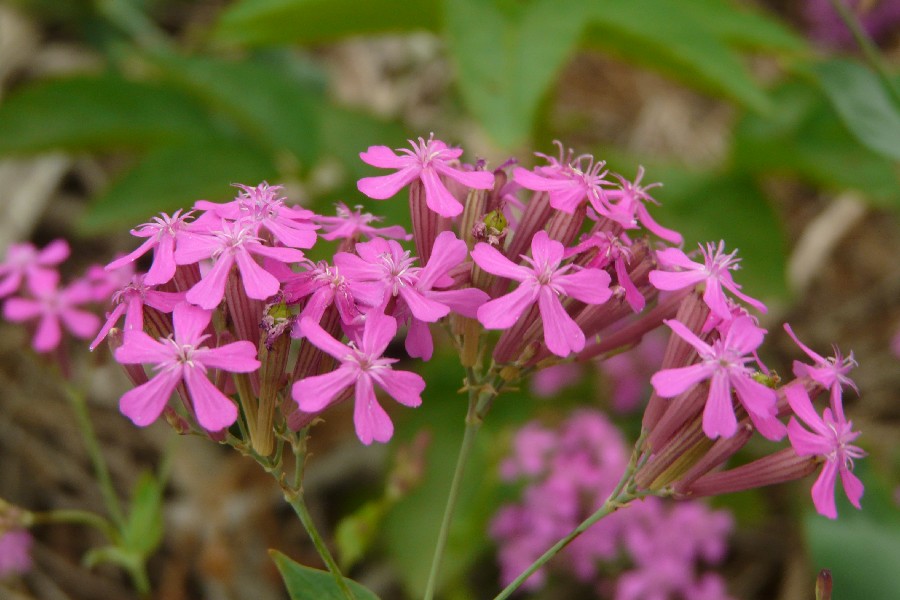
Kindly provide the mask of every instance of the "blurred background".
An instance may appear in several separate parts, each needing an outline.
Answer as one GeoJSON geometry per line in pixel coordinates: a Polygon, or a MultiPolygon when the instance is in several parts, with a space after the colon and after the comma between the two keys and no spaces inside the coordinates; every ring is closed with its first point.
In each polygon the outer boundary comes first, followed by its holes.
{"type": "MultiPolygon", "coordinates": [[[[158,212],[190,207],[196,199],[229,200],[234,182],[284,184],[290,200],[329,214],[335,201],[365,205],[395,223],[408,224],[405,202],[367,203],[356,190],[356,179],[376,172],[357,158],[370,145],[404,146],[408,138],[435,136],[497,166],[512,156],[530,167],[536,151],[556,156],[553,140],[603,160],[628,178],[643,164],[647,182],[659,181],[657,221],[685,233],[686,246],[722,239],[744,259],[739,279],[747,292],[768,302],[766,363],[784,374],[799,354],[779,325],[788,320],[804,341],[825,356],[832,342],[856,354],[858,394],[844,395],[868,456],[856,468],[867,487],[860,513],[840,504],[836,523],[813,514],[808,481],[714,500],[736,516],[724,573],[733,597],[749,600],[811,598],[816,570],[831,567],[840,600],[900,597],[900,444],[900,363],[890,344],[900,325],[900,77],[900,0],[849,2],[873,45],[864,53],[827,0],[764,1],[694,0],[239,0],[14,0],[0,5],[0,252],[14,242],[69,238],[75,250],[64,269],[72,277],[137,245],[127,231],[158,212]]],[[[274,547],[304,564],[319,561],[277,487],[256,465],[209,441],[177,437],[164,422],[140,431],[118,413],[117,400],[128,384],[101,349],[92,355],[72,343],[75,366],[90,373],[90,407],[117,489],[126,498],[143,472],[171,460],[160,546],[148,564],[156,598],[267,599],[288,597],[265,549],[274,547]]],[[[364,448],[354,437],[347,407],[336,409],[314,433],[306,486],[314,514],[327,532],[344,523],[336,545],[352,576],[389,600],[421,597],[465,414],[459,367],[452,356],[438,356],[422,370],[429,384],[421,410],[392,413],[399,427],[391,446],[364,448]],[[419,473],[399,495],[386,495],[385,478],[398,471],[419,473]]],[[[26,331],[4,322],[0,326],[0,497],[30,509],[103,508],[69,406],[29,348],[26,331]]],[[[515,428],[535,417],[557,422],[577,406],[610,407],[614,378],[592,371],[574,388],[548,401],[524,388],[497,404],[481,439],[448,551],[442,594],[455,600],[489,598],[497,591],[498,568],[486,525],[500,504],[514,495],[496,475],[515,428]]],[[[0,583],[1,598],[133,598],[127,579],[114,567],[83,568],[80,557],[98,542],[78,527],[50,526],[37,529],[32,573],[0,583]]],[[[529,598],[596,598],[578,585],[562,582],[529,598]]],[[[639,413],[614,417],[627,432],[639,421],[639,413]]],[[[766,450],[750,445],[749,458],[766,450]]]]}

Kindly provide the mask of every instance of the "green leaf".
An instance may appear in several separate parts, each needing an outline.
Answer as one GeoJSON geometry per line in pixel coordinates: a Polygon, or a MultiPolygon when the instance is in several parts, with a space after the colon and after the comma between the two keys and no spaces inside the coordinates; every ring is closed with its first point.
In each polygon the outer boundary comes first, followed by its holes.
{"type": "Polygon", "coordinates": [[[331,41],[353,35],[385,33],[437,28],[440,10],[438,0],[421,0],[414,2],[403,0],[367,0],[363,2],[356,0],[244,0],[229,7],[222,15],[215,28],[214,37],[221,42],[252,46],[291,43],[309,44],[331,41]]]}
{"type": "Polygon", "coordinates": [[[458,0],[446,3],[445,17],[448,42],[458,70],[458,82],[465,102],[493,138],[503,147],[514,148],[526,142],[540,101],[558,72],[577,44],[587,13],[584,0],[533,0],[512,5],[498,0],[458,0]]]}
{"type": "MultiPolygon", "coordinates": [[[[331,573],[298,564],[283,554],[275,550],[270,550],[269,553],[276,565],[284,581],[291,600],[346,600],[341,592],[331,573]]],[[[375,594],[357,582],[345,577],[347,583],[357,600],[379,600],[375,594]]]]}
{"type": "Polygon", "coordinates": [[[163,532],[162,503],[162,485],[151,472],[145,471],[139,477],[132,494],[130,510],[123,532],[122,545],[127,549],[134,552],[143,557],[149,556],[157,547],[162,540],[163,532]]]}
{"type": "Polygon", "coordinates": [[[319,132],[317,107],[320,95],[319,90],[309,82],[298,79],[286,69],[269,64],[247,61],[235,62],[205,57],[180,57],[171,55],[156,58],[155,62],[163,68],[166,76],[210,106],[225,113],[249,136],[273,154],[287,150],[294,158],[309,166],[317,157],[319,132]]]}
{"type": "Polygon", "coordinates": [[[80,224],[84,232],[106,231],[143,222],[161,211],[171,211],[192,206],[196,199],[225,200],[235,195],[229,183],[246,183],[252,185],[276,175],[278,171],[266,154],[247,140],[219,139],[200,140],[175,146],[160,147],[147,153],[138,165],[111,186],[91,206],[80,224]]]}
{"type": "Polygon", "coordinates": [[[758,51],[789,54],[809,53],[810,49],[806,41],[776,19],[760,11],[753,10],[748,5],[739,5],[728,0],[693,0],[679,4],[679,8],[690,12],[692,17],[702,24],[714,35],[721,40],[740,48],[758,51]]]}
{"type": "Polygon", "coordinates": [[[593,3],[592,24],[588,34],[589,44],[614,54],[626,61],[636,63],[658,71],[699,90],[727,98],[756,111],[765,112],[772,107],[766,94],[751,76],[740,57],[708,30],[702,18],[695,17],[693,11],[683,10],[680,3],[673,3],[668,0],[608,0],[601,3],[593,3]]]}
{"type": "Polygon", "coordinates": [[[900,161],[900,112],[876,75],[868,69],[852,61],[840,59],[834,59],[813,65],[812,70],[816,76],[818,83],[844,123],[860,143],[870,149],[896,161],[900,161]]]}
{"type": "Polygon", "coordinates": [[[336,528],[335,539],[339,552],[342,571],[349,569],[361,559],[376,540],[380,530],[381,522],[390,504],[385,498],[365,504],[353,513],[341,519],[336,528]]]}
{"type": "Polygon", "coordinates": [[[197,103],[177,90],[154,84],[130,81],[113,74],[100,76],[81,76],[46,81],[25,87],[4,101],[0,108],[0,154],[41,152],[52,149],[91,150],[124,147],[143,147],[211,136],[210,126],[203,111],[197,103]]]}

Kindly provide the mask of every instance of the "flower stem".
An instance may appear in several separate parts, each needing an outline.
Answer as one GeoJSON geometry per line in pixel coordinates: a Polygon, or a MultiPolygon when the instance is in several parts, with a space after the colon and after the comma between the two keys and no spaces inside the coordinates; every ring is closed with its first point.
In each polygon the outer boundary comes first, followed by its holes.
{"type": "Polygon", "coordinates": [[[436,588],[438,576],[452,521],[460,491],[465,468],[473,448],[476,436],[483,423],[483,419],[498,391],[491,385],[482,385],[478,382],[473,369],[469,368],[467,372],[467,382],[469,394],[469,404],[464,435],[458,456],[451,485],[440,528],[425,593],[424,600],[432,600],[436,588]]]}
{"type": "Polygon", "coordinates": [[[85,525],[95,528],[105,535],[111,543],[117,543],[119,536],[115,528],[103,517],[93,512],[75,509],[61,509],[38,512],[27,512],[26,525],[29,527],[46,524],[60,524],[58,523],[85,525]]]}

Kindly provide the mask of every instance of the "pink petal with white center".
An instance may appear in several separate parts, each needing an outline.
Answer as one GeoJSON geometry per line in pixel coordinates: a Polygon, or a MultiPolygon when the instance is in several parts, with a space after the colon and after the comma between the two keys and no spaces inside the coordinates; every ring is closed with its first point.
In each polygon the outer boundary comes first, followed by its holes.
{"type": "Polygon", "coordinates": [[[292,388],[292,397],[298,404],[299,409],[304,412],[311,413],[320,412],[330,405],[343,391],[356,383],[359,376],[359,371],[353,367],[343,366],[334,371],[319,375],[309,377],[296,381],[292,388]]]}
{"type": "Polygon", "coordinates": [[[36,317],[42,313],[43,307],[41,303],[34,300],[23,298],[9,298],[3,306],[3,315],[6,320],[14,322],[19,322],[32,319],[36,317]]]}
{"type": "Polygon", "coordinates": [[[242,283],[248,297],[254,299],[265,300],[275,295],[280,290],[280,283],[276,277],[264,269],[246,252],[239,251],[235,253],[235,257],[240,273],[242,283]]]}
{"type": "Polygon", "coordinates": [[[674,397],[686,391],[698,383],[710,378],[714,368],[699,362],[691,366],[661,370],[651,377],[651,384],[659,396],[666,398],[674,397]]]}
{"type": "Polygon", "coordinates": [[[581,329],[566,312],[554,291],[547,286],[543,286],[540,290],[538,301],[540,312],[543,322],[544,340],[549,350],[559,357],[566,357],[572,352],[579,352],[585,347],[585,336],[581,329]]]}
{"type": "Polygon", "coordinates": [[[533,272],[530,268],[519,265],[513,262],[496,249],[488,244],[479,242],[471,252],[472,259],[481,269],[491,274],[519,281],[523,281],[530,276],[533,272]]]}
{"type": "Polygon", "coordinates": [[[349,347],[335,339],[323,329],[314,321],[308,318],[302,318],[299,327],[301,333],[311,343],[336,359],[343,362],[353,354],[349,347]]]}
{"type": "Polygon", "coordinates": [[[468,171],[460,169],[452,168],[441,162],[434,162],[433,167],[438,173],[454,180],[467,187],[474,189],[481,189],[485,190],[493,188],[495,179],[493,173],[485,171],[468,171]]]}
{"type": "Polygon", "coordinates": [[[367,315],[360,347],[363,352],[370,357],[380,357],[384,352],[397,333],[397,323],[394,318],[377,312],[372,312],[367,315]]]}
{"type": "Polygon", "coordinates": [[[168,282],[173,278],[176,270],[175,254],[175,238],[170,235],[164,235],[159,238],[159,242],[154,251],[154,258],[150,268],[143,281],[147,285],[160,285],[168,282]]]}
{"type": "Polygon", "coordinates": [[[257,358],[257,350],[255,345],[248,341],[238,341],[214,348],[204,348],[201,355],[199,351],[195,360],[205,366],[231,372],[246,373],[255,371],[262,365],[257,358]]]}
{"type": "Polygon", "coordinates": [[[386,146],[380,145],[376,146],[370,146],[366,151],[359,154],[360,159],[367,164],[380,168],[402,169],[415,162],[415,159],[405,155],[397,155],[393,150],[386,146]]]}
{"type": "Polygon", "coordinates": [[[60,316],[67,329],[75,336],[82,339],[88,339],[92,338],[101,326],[101,322],[98,316],[89,312],[72,308],[61,310],[60,316]]]}
{"type": "Polygon", "coordinates": [[[828,460],[824,464],[821,473],[812,487],[811,494],[817,512],[831,519],[837,519],[837,512],[835,502],[835,488],[837,472],[837,467],[834,461],[828,460]]]}
{"type": "Polygon", "coordinates": [[[208,431],[219,431],[231,425],[236,421],[238,414],[237,406],[209,381],[205,372],[200,368],[185,366],[184,371],[185,381],[192,400],[193,408],[199,424],[208,431]]]}
{"type": "Polygon", "coordinates": [[[425,167],[420,174],[420,177],[425,189],[426,205],[433,211],[444,217],[451,218],[455,217],[463,212],[463,206],[446,187],[435,170],[431,168],[425,167]]]}
{"type": "Polygon", "coordinates": [[[388,415],[379,404],[375,396],[371,380],[367,374],[363,373],[359,378],[356,388],[354,412],[354,423],[357,435],[363,444],[370,445],[373,441],[384,442],[389,441],[393,434],[393,425],[388,415]]]}
{"type": "Polygon", "coordinates": [[[524,311],[534,303],[538,295],[538,287],[529,283],[524,283],[510,293],[485,303],[479,307],[476,314],[479,321],[488,329],[509,329],[519,319],[524,311]]]}
{"type": "Polygon", "coordinates": [[[787,428],[789,440],[795,452],[800,456],[824,456],[828,454],[833,450],[833,446],[828,439],[822,436],[811,432],[803,427],[796,419],[792,417],[789,422],[787,428]]]}
{"type": "Polygon", "coordinates": [[[180,344],[185,344],[196,345],[211,321],[212,312],[187,303],[181,303],[174,308],[173,313],[173,326],[175,334],[175,340],[180,344]]]}
{"type": "Polygon", "coordinates": [[[41,318],[32,343],[33,347],[36,351],[41,353],[50,351],[58,347],[61,341],[62,333],[60,323],[57,315],[50,314],[46,314],[41,318]]]}
{"type": "Polygon", "coordinates": [[[426,293],[426,297],[433,299],[440,303],[449,307],[453,312],[469,318],[477,318],[477,309],[486,302],[490,300],[489,295],[480,289],[474,288],[466,288],[455,290],[433,290],[426,293]]]}
{"type": "Polygon", "coordinates": [[[737,421],[732,404],[731,389],[727,375],[722,372],[714,372],[710,382],[710,389],[703,415],[702,425],[704,433],[711,439],[717,439],[720,435],[726,438],[730,438],[737,432],[737,421]]]}
{"type": "Polygon", "coordinates": [[[409,407],[416,407],[422,404],[421,395],[426,386],[425,380],[417,374],[412,372],[388,369],[378,369],[370,372],[371,377],[393,398],[398,402],[409,407]]]}
{"type": "Polygon", "coordinates": [[[358,180],[357,185],[358,190],[365,195],[371,198],[381,200],[390,198],[397,194],[400,190],[418,178],[421,171],[419,166],[406,167],[395,173],[389,175],[373,177],[368,177],[358,180]]]}
{"type": "Polygon", "coordinates": [[[445,316],[450,313],[450,308],[433,299],[426,298],[420,291],[406,287],[401,287],[399,291],[400,295],[406,303],[415,318],[428,322],[436,322],[445,316]]]}
{"type": "Polygon", "coordinates": [[[450,230],[439,233],[435,240],[431,256],[428,262],[419,273],[417,288],[423,290],[431,289],[439,279],[452,268],[464,261],[468,253],[466,244],[455,236],[450,230]]]}
{"type": "Polygon", "coordinates": [[[405,348],[410,357],[414,358],[418,358],[426,362],[430,360],[433,354],[433,339],[428,324],[417,319],[411,319],[409,325],[405,341],[405,348]]]}
{"type": "Polygon", "coordinates": [[[233,254],[222,254],[204,277],[187,292],[185,299],[190,303],[208,310],[216,309],[224,297],[225,288],[230,271],[234,261],[233,254]]]}
{"type": "Polygon", "coordinates": [[[855,508],[861,509],[860,500],[864,492],[864,487],[861,481],[847,468],[840,468],[840,474],[843,488],[848,499],[855,508]]]}
{"type": "Polygon", "coordinates": [[[161,414],[181,378],[181,369],[169,369],[161,372],[145,383],[125,393],[121,398],[119,403],[120,411],[138,426],[147,426],[154,422],[161,414]]]}
{"type": "Polygon", "coordinates": [[[599,269],[583,269],[553,277],[553,283],[561,287],[565,294],[587,304],[598,305],[606,302],[612,297],[612,291],[609,287],[612,279],[607,272],[599,269]]]}

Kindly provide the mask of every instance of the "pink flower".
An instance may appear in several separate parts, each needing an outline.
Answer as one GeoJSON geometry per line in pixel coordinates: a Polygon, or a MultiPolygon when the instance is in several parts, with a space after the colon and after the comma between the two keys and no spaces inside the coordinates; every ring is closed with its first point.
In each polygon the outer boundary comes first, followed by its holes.
{"type": "Polygon", "coordinates": [[[352,211],[343,201],[335,204],[337,215],[333,217],[316,215],[313,220],[321,224],[326,233],[320,236],[325,240],[332,241],[336,239],[343,239],[356,240],[363,236],[371,238],[378,237],[408,240],[412,240],[412,235],[407,233],[402,227],[398,225],[380,228],[372,226],[371,223],[383,221],[383,217],[379,217],[369,213],[362,213],[362,206],[358,205],[352,211]]]}
{"type": "Polygon", "coordinates": [[[421,405],[421,394],[425,387],[425,381],[417,374],[406,371],[394,371],[391,366],[397,359],[382,358],[383,353],[396,333],[397,325],[393,318],[373,311],[367,316],[361,338],[358,343],[343,344],[331,336],[312,320],[305,318],[300,322],[300,330],[312,344],[338,360],[340,364],[336,370],[329,373],[305,378],[296,382],[292,389],[292,397],[297,401],[301,411],[312,413],[324,410],[347,388],[355,386],[354,426],[359,439],[368,446],[372,441],[387,442],[393,435],[393,425],[388,415],[377,401],[374,390],[375,383],[396,400],[405,406],[415,407],[421,405]]]}
{"type": "MultiPolygon", "coordinates": [[[[18,291],[24,279],[31,280],[52,278],[53,268],[68,258],[70,251],[69,244],[64,240],[58,239],[51,242],[39,251],[31,243],[14,244],[8,247],[5,260],[0,265],[0,298],[4,298],[18,291]]],[[[46,282],[36,281],[35,284],[40,288],[45,287],[46,282]]]]}
{"type": "Polygon", "coordinates": [[[75,336],[82,339],[91,339],[100,326],[100,320],[95,314],[76,308],[93,300],[93,288],[84,281],[78,281],[60,290],[58,286],[59,282],[59,272],[49,271],[38,279],[29,281],[29,288],[34,298],[13,297],[7,300],[3,308],[4,319],[14,322],[21,322],[40,317],[40,320],[33,341],[33,348],[38,352],[48,352],[58,347],[62,338],[62,324],[75,336]]]}
{"type": "Polygon", "coordinates": [[[138,330],[143,330],[143,311],[145,305],[165,313],[171,313],[176,305],[184,301],[185,292],[166,292],[154,290],[151,286],[145,285],[145,275],[135,275],[129,283],[113,295],[112,301],[116,306],[107,316],[107,320],[89,347],[92,352],[115,325],[124,313],[125,317],[125,331],[138,330]]]}
{"type": "Polygon", "coordinates": [[[243,286],[249,298],[265,300],[276,294],[280,288],[279,280],[257,263],[252,255],[267,257],[282,262],[297,262],[303,258],[303,252],[292,248],[266,246],[253,232],[251,226],[242,222],[231,223],[221,220],[221,229],[190,233],[180,239],[175,254],[175,261],[180,265],[192,264],[205,259],[213,259],[213,265],[203,278],[187,292],[186,300],[205,309],[213,309],[221,302],[231,267],[237,264],[243,286]]]}
{"type": "Polygon", "coordinates": [[[766,313],[766,308],[764,304],[740,292],[741,286],[735,283],[729,271],[738,269],[739,259],[735,258],[736,251],[725,254],[724,241],[720,241],[717,248],[710,242],[706,247],[700,246],[700,251],[704,259],[704,264],[699,264],[690,260],[682,250],[675,248],[667,248],[656,253],[660,266],[666,269],[680,269],[676,271],[654,270],[649,275],[650,281],[657,289],[667,291],[679,290],[705,282],[706,288],[703,298],[705,302],[714,313],[724,319],[730,319],[732,314],[722,290],[723,286],[736,296],[761,312],[766,313]]]}
{"type": "Polygon", "coordinates": [[[595,247],[597,251],[597,255],[584,266],[602,269],[613,263],[618,283],[624,291],[626,300],[635,312],[641,312],[646,304],[646,300],[634,284],[629,275],[627,269],[633,258],[630,242],[623,236],[618,236],[606,231],[598,231],[583,239],[577,246],[566,250],[565,256],[569,257],[595,247]]]}
{"type": "Polygon", "coordinates": [[[478,243],[472,252],[472,259],[486,272],[520,282],[519,286],[510,293],[485,303],[477,309],[477,318],[488,329],[508,329],[519,319],[523,312],[537,301],[542,319],[545,342],[549,350],[558,356],[566,357],[570,352],[580,352],[585,346],[585,335],[561,304],[560,296],[569,296],[588,304],[603,304],[613,295],[609,287],[611,278],[605,271],[590,268],[573,271],[574,265],[561,266],[564,254],[564,247],[560,242],[550,239],[546,231],[539,231],[532,239],[532,257],[523,257],[530,266],[519,265],[512,262],[496,249],[485,243],[478,243]]]}
{"type": "Polygon", "coordinates": [[[445,217],[454,217],[463,212],[463,206],[450,192],[440,178],[441,174],[470,188],[479,189],[491,189],[494,184],[494,174],[484,171],[466,171],[450,166],[462,155],[462,149],[449,147],[442,141],[433,139],[433,133],[427,141],[420,137],[418,143],[408,140],[414,149],[396,149],[403,155],[399,156],[386,146],[370,146],[366,152],[360,153],[360,158],[366,163],[379,168],[399,169],[395,174],[385,176],[364,178],[358,181],[358,190],[372,199],[386,199],[395,195],[401,189],[418,178],[424,184],[427,205],[431,210],[445,217]]]}
{"type": "Polygon", "coordinates": [[[653,375],[651,382],[657,393],[664,398],[675,397],[703,381],[710,380],[709,393],[703,416],[703,431],[710,438],[715,439],[721,435],[730,439],[737,430],[737,422],[732,403],[732,390],[736,391],[738,398],[761,433],[770,439],[780,439],[782,427],[775,426],[775,405],[777,397],[775,391],[753,379],[754,370],[745,365],[754,359],[752,353],[763,341],[765,330],[756,326],[751,317],[741,317],[734,320],[726,335],[709,345],[698,337],[682,323],[673,319],[664,321],[674,332],[696,349],[700,357],[700,362],[689,366],[662,370],[653,375]]]}
{"type": "Polygon", "coordinates": [[[784,388],[786,398],[797,417],[813,431],[807,430],[792,416],[787,428],[790,442],[797,454],[801,456],[821,456],[824,460],[824,465],[817,480],[812,488],[812,498],[817,511],[828,518],[835,519],[837,515],[834,492],[837,476],[839,472],[844,491],[853,506],[859,508],[864,489],[860,480],[852,473],[853,460],[865,456],[865,451],[851,444],[860,434],[852,430],[852,422],[845,420],[842,414],[833,413],[829,407],[825,409],[822,418],[817,414],[803,386],[792,384],[784,388]]]}
{"type": "Polygon", "coordinates": [[[834,347],[834,356],[825,358],[815,352],[799,340],[786,322],[783,327],[796,344],[814,361],[815,365],[808,365],[795,360],[793,364],[793,371],[796,377],[808,377],[826,389],[830,390],[831,408],[840,420],[844,418],[842,402],[842,386],[846,385],[858,393],[857,385],[846,375],[857,365],[852,352],[845,359],[838,348],[834,347]]]}
{"type": "Polygon", "coordinates": [[[30,551],[33,541],[31,534],[26,529],[12,529],[0,534],[0,579],[12,574],[20,574],[29,571],[32,567],[32,562],[30,551]]]}
{"type": "MultiPolygon", "coordinates": [[[[299,322],[302,318],[307,317],[318,323],[329,306],[335,305],[343,323],[351,324],[362,314],[358,307],[351,285],[335,266],[330,265],[325,261],[313,263],[304,259],[307,270],[297,273],[292,272],[284,281],[283,290],[285,301],[290,304],[298,303],[305,298],[309,298],[298,316],[293,337],[300,337],[299,322]]],[[[365,298],[369,305],[377,304],[382,298],[380,289],[376,289],[371,296],[365,298]]]]}
{"type": "Polygon", "coordinates": [[[152,364],[156,372],[155,376],[147,382],[125,393],[120,399],[120,410],[137,425],[145,426],[155,421],[162,412],[176,387],[181,382],[185,382],[199,424],[208,431],[218,431],[233,424],[237,417],[237,407],[208,379],[208,369],[218,369],[229,372],[248,373],[259,369],[260,363],[256,357],[256,347],[248,341],[237,341],[213,349],[202,344],[210,335],[202,333],[208,328],[212,312],[183,302],[175,307],[173,314],[174,336],[154,340],[142,331],[131,331],[125,338],[125,343],[115,351],[115,359],[122,364],[152,364]]]}
{"type": "Polygon", "coordinates": [[[132,235],[148,239],[129,254],[113,261],[106,266],[106,270],[114,270],[133,262],[150,250],[154,248],[154,260],[145,278],[145,284],[150,285],[161,285],[171,280],[175,273],[176,267],[174,256],[176,241],[183,233],[192,214],[191,212],[183,213],[180,209],[171,216],[165,213],[131,231],[132,235]]]}
{"type": "Polygon", "coordinates": [[[607,193],[602,186],[611,184],[606,178],[605,161],[595,161],[591,155],[582,155],[573,161],[569,151],[569,159],[564,165],[562,148],[560,144],[560,160],[550,159],[551,165],[544,167],[539,167],[533,172],[520,167],[513,171],[514,180],[525,189],[548,192],[550,204],[553,208],[571,214],[587,199],[596,212],[606,216],[608,209],[607,193]]]}
{"type": "Polygon", "coordinates": [[[680,244],[684,241],[681,234],[657,224],[650,215],[645,204],[649,202],[658,204],[646,191],[650,189],[661,186],[661,183],[654,183],[643,186],[639,185],[644,174],[643,167],[639,166],[633,183],[616,174],[613,175],[619,180],[621,189],[606,191],[609,209],[605,216],[610,219],[619,223],[627,229],[635,229],[638,221],[643,227],[661,238],[674,244],[680,244]]]}

